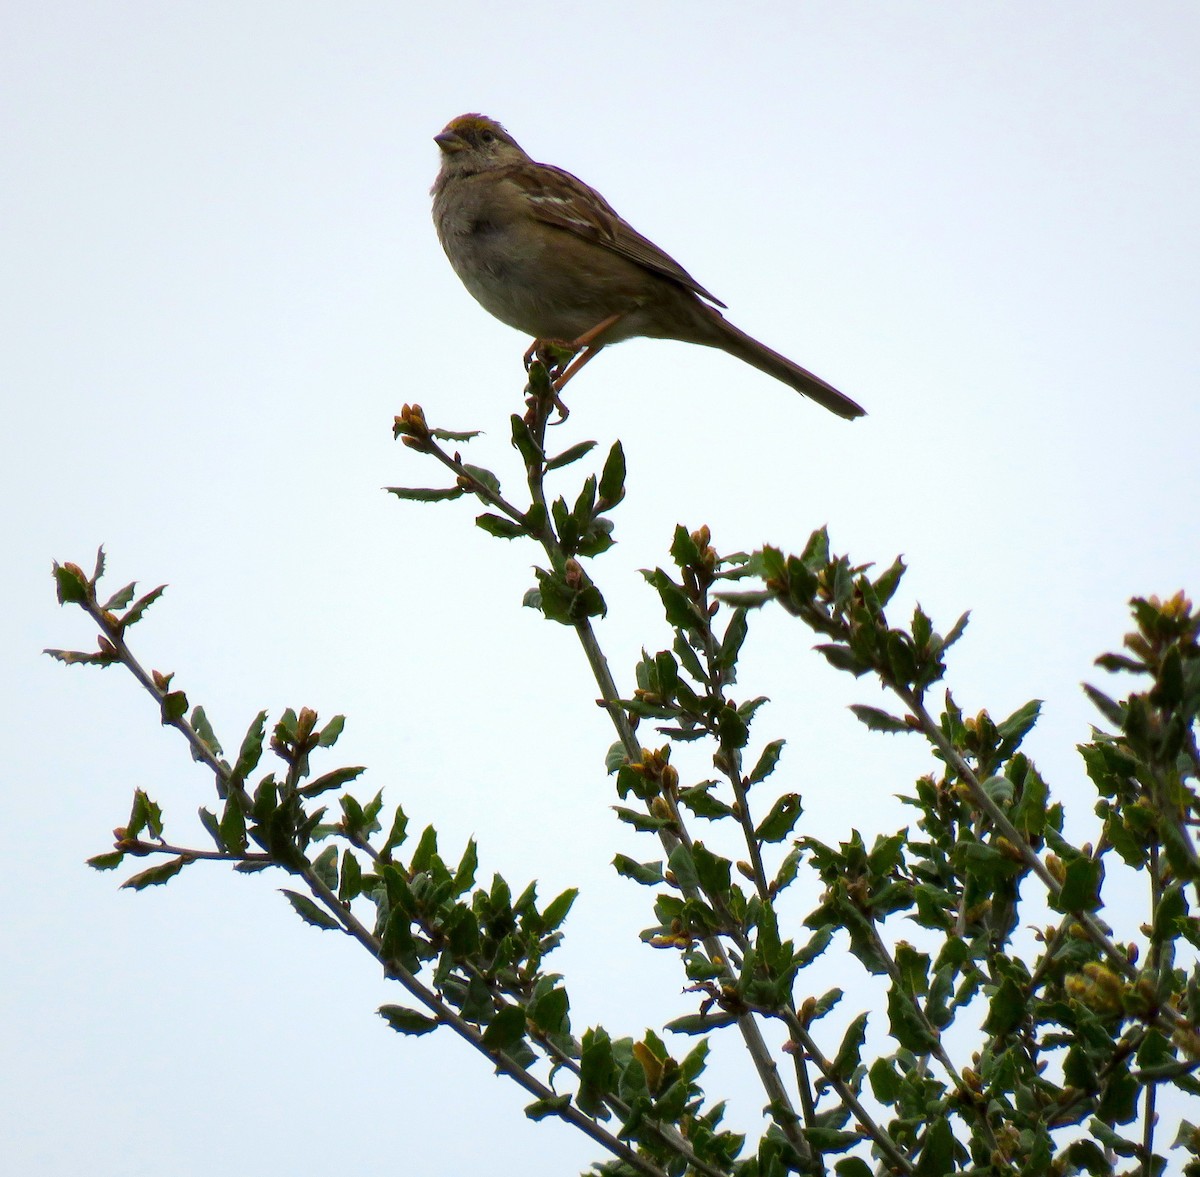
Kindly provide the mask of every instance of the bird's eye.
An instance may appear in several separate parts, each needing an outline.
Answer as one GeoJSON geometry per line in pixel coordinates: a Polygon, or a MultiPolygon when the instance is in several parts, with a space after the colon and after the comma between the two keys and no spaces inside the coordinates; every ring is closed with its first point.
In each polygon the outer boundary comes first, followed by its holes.
{"type": "Polygon", "coordinates": [[[480,138],[481,142],[487,144],[493,142],[494,136],[492,132],[486,130],[481,133],[480,138]]]}

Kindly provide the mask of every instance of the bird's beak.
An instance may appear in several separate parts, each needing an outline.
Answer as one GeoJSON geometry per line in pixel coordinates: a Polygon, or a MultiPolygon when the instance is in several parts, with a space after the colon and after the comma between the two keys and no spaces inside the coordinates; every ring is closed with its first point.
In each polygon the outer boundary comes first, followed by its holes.
{"type": "Polygon", "coordinates": [[[463,138],[453,131],[445,130],[433,138],[443,153],[452,154],[467,149],[467,144],[463,138]]]}

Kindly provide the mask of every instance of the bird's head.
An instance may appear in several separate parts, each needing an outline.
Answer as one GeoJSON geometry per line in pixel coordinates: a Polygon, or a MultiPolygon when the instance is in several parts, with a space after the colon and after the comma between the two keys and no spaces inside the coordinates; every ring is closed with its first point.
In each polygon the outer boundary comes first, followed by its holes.
{"type": "Polygon", "coordinates": [[[498,122],[483,115],[474,113],[457,116],[434,138],[441,152],[442,171],[467,174],[523,161],[529,158],[516,142],[498,122]]]}

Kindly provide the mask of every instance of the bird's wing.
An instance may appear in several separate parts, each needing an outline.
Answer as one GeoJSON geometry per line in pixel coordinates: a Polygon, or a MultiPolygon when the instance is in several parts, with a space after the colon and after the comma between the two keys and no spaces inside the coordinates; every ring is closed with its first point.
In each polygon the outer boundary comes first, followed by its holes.
{"type": "Polygon", "coordinates": [[[640,234],[618,215],[601,195],[571,173],[549,165],[538,164],[515,169],[510,178],[521,185],[531,204],[534,217],[541,222],[569,231],[584,239],[595,243],[683,286],[719,307],[726,305],[704,288],[672,258],[652,242],[640,234]]]}

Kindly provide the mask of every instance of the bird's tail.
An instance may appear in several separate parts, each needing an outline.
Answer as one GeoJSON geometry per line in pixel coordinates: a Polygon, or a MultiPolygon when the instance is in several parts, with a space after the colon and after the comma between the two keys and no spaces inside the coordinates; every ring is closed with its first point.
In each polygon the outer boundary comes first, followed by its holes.
{"type": "Polygon", "coordinates": [[[864,409],[824,380],[769,348],[730,323],[716,311],[711,312],[719,325],[717,335],[708,342],[788,385],[842,418],[853,419],[865,415],[864,409]]]}

